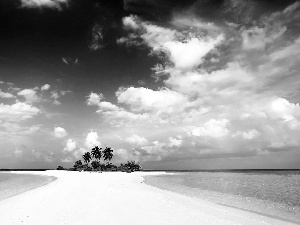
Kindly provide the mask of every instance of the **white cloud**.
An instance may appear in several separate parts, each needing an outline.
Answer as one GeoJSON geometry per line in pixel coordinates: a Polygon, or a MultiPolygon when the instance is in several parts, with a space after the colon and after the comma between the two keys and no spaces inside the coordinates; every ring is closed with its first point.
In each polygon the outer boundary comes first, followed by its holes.
{"type": "Polygon", "coordinates": [[[61,105],[61,102],[57,100],[59,100],[61,96],[60,95],[57,91],[53,90],[55,91],[51,91],[51,96],[50,96],[53,100],[53,104],[56,105],[61,105]]]}
{"type": "Polygon", "coordinates": [[[0,103],[0,120],[13,121],[20,121],[29,119],[39,114],[40,110],[37,108],[32,106],[32,105],[20,102],[18,102],[12,105],[6,105],[2,103],[0,103]]]}
{"type": "Polygon", "coordinates": [[[66,142],[65,148],[62,150],[69,152],[73,152],[77,147],[77,145],[75,141],[73,141],[70,137],[66,142]]]}
{"type": "Polygon", "coordinates": [[[144,137],[134,134],[132,134],[132,135],[126,138],[125,139],[126,142],[133,145],[141,145],[139,146],[146,145],[148,142],[148,140],[144,137]]]}
{"type": "Polygon", "coordinates": [[[123,23],[125,27],[133,29],[133,32],[137,32],[137,34],[132,33],[126,38],[119,39],[117,43],[126,43],[130,45],[137,45],[141,44],[137,41],[141,38],[145,44],[149,46],[154,52],[159,53],[165,53],[168,59],[173,63],[176,68],[180,69],[189,70],[195,68],[200,65],[203,61],[204,56],[222,42],[224,38],[223,35],[218,35],[215,37],[205,38],[197,35],[191,34],[185,35],[179,31],[154,25],[147,22],[142,22],[138,17],[131,15],[131,16],[123,18],[123,23]]]}
{"type": "Polygon", "coordinates": [[[170,59],[174,64],[175,67],[181,69],[190,69],[195,68],[200,65],[203,61],[203,57],[209,52],[218,44],[223,40],[223,35],[222,37],[221,35],[214,39],[206,39],[208,40],[197,38],[196,37],[185,41],[186,42],[181,42],[177,41],[167,42],[163,44],[163,48],[167,50],[167,55],[169,52],[170,56],[170,59]]]}
{"type": "Polygon", "coordinates": [[[14,98],[15,96],[13,94],[1,91],[1,88],[0,91],[0,98],[14,98]]]}
{"type": "Polygon", "coordinates": [[[270,54],[269,56],[272,61],[287,60],[291,59],[291,58],[295,59],[296,57],[296,60],[300,60],[300,37],[296,39],[293,44],[286,46],[270,54]]]}
{"type": "Polygon", "coordinates": [[[58,10],[62,10],[62,7],[63,5],[66,6],[69,0],[21,0],[22,6],[22,7],[33,8],[41,8],[43,7],[54,8],[58,10]]]}
{"type": "Polygon", "coordinates": [[[201,127],[194,128],[192,131],[192,135],[197,136],[209,136],[215,138],[219,138],[227,135],[229,131],[227,127],[229,122],[229,121],[225,119],[219,120],[211,119],[207,122],[201,127]]]}
{"type": "Polygon", "coordinates": [[[182,144],[182,140],[170,137],[169,140],[169,142],[168,146],[171,147],[178,147],[182,144]]]}
{"type": "Polygon", "coordinates": [[[300,123],[299,88],[299,36],[288,23],[294,18],[298,18],[295,12],[296,6],[288,8],[283,12],[273,14],[275,27],[271,27],[271,19],[265,18],[255,22],[248,28],[233,25],[219,28],[215,24],[210,25],[198,20],[183,19],[172,22],[172,28],[162,27],[145,21],[135,16],[123,18],[123,23],[129,34],[118,42],[137,46],[144,45],[149,47],[151,56],[157,56],[162,62],[152,70],[161,76],[158,84],[161,88],[155,89],[140,87],[133,87],[121,88],[116,92],[118,103],[114,104],[103,100],[103,96],[97,94],[89,96],[88,105],[97,105],[97,111],[105,123],[117,129],[117,135],[128,138],[117,139],[119,152],[124,157],[135,157],[143,161],[153,161],[183,159],[194,159],[206,157],[235,156],[241,157],[252,155],[269,154],[273,151],[286,151],[299,148],[300,123]],[[135,143],[134,149],[123,149],[122,144],[135,143]],[[141,135],[128,137],[128,133],[141,135]],[[145,138],[148,144],[142,144],[145,138]]]}
{"type": "Polygon", "coordinates": [[[50,89],[50,85],[48,84],[46,84],[41,87],[41,91],[49,90],[50,89]]]}
{"type": "Polygon", "coordinates": [[[124,19],[122,20],[125,27],[133,29],[138,29],[139,27],[139,25],[134,21],[139,19],[135,16],[132,15],[130,16],[122,18],[124,19]]]}
{"type": "Polygon", "coordinates": [[[158,110],[169,111],[176,111],[179,107],[183,107],[183,105],[187,102],[187,98],[183,95],[177,92],[167,89],[163,89],[156,91],[142,87],[138,88],[131,87],[126,89],[120,89],[117,93],[118,101],[125,104],[130,105],[131,109],[135,111],[150,111],[154,110],[154,111],[158,110]]]}
{"type": "Polygon", "coordinates": [[[258,137],[260,134],[257,130],[253,129],[252,130],[246,131],[239,131],[234,134],[233,133],[233,137],[239,136],[245,139],[250,140],[258,137]]]}
{"type": "Polygon", "coordinates": [[[90,106],[94,105],[98,106],[101,100],[104,98],[102,94],[101,93],[99,94],[91,92],[89,96],[88,97],[87,101],[87,105],[91,105],[90,106]]]}
{"type": "Polygon", "coordinates": [[[69,162],[73,162],[73,158],[69,156],[65,156],[65,157],[61,159],[61,162],[68,163],[69,162]]]}
{"type": "Polygon", "coordinates": [[[18,96],[23,96],[26,100],[26,102],[31,103],[40,101],[40,99],[37,95],[37,92],[33,89],[24,89],[16,94],[20,95],[18,96]]]}
{"type": "Polygon", "coordinates": [[[109,102],[103,101],[98,104],[100,111],[116,111],[121,109],[117,106],[109,102]]]}
{"type": "Polygon", "coordinates": [[[84,143],[86,147],[90,149],[96,146],[101,146],[101,142],[97,139],[99,138],[97,132],[90,131],[92,132],[88,133],[88,134],[85,140],[85,143],[84,143]]]}
{"type": "Polygon", "coordinates": [[[60,96],[58,92],[56,91],[51,91],[51,98],[55,99],[56,100],[60,98],[60,96]]]}
{"type": "Polygon", "coordinates": [[[77,159],[82,159],[82,155],[87,152],[91,150],[88,150],[84,148],[81,148],[73,152],[73,156],[77,159]]]}
{"type": "Polygon", "coordinates": [[[54,136],[58,138],[62,138],[66,136],[67,134],[66,130],[64,128],[60,127],[55,127],[54,130],[54,136]]]}

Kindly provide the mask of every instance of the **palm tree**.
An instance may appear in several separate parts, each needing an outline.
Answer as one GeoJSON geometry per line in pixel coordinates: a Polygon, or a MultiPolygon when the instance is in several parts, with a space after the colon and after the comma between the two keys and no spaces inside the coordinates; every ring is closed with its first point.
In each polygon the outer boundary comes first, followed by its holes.
{"type": "Polygon", "coordinates": [[[88,164],[90,161],[92,157],[91,156],[90,152],[86,152],[82,157],[83,157],[84,161],[88,164]]]}
{"type": "Polygon", "coordinates": [[[113,155],[113,150],[111,148],[107,147],[106,146],[105,151],[104,149],[102,153],[105,161],[108,160],[110,161],[112,159],[113,155]]]}
{"type": "Polygon", "coordinates": [[[97,146],[96,146],[92,149],[91,153],[92,157],[94,157],[97,161],[101,161],[100,160],[102,156],[102,150],[101,152],[102,148],[100,148],[97,146]]]}

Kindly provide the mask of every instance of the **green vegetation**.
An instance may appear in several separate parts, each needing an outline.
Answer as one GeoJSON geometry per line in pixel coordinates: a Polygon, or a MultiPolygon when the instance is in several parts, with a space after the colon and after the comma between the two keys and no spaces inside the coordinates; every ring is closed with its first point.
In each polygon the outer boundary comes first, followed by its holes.
{"type": "MultiPolygon", "coordinates": [[[[87,152],[82,155],[83,161],[83,162],[80,160],[76,161],[73,167],[68,170],[73,171],[113,171],[132,172],[141,170],[142,168],[138,162],[133,161],[129,161],[126,163],[119,166],[113,165],[110,161],[112,160],[113,156],[113,151],[111,148],[107,147],[103,150],[97,146],[96,146],[90,151],[92,152],[87,152]],[[103,162],[101,162],[101,159],[103,159],[103,162]]],[[[56,170],[64,170],[63,166],[59,166],[56,170]]]]}

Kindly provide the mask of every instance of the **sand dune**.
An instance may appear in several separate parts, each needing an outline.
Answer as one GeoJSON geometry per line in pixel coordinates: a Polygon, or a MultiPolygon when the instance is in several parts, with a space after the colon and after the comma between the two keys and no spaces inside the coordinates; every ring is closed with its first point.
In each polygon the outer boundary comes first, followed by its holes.
{"type": "Polygon", "coordinates": [[[64,224],[69,225],[94,225],[98,224],[109,225],[168,225],[166,224],[181,225],[206,224],[213,225],[220,224],[224,225],[243,224],[243,225],[292,224],[287,222],[224,206],[218,205],[214,203],[181,195],[176,193],[158,189],[147,185],[143,183],[143,177],[159,173],[137,172],[131,174],[118,172],[114,173],[100,173],[78,172],[54,171],[47,171],[45,172],[29,172],[32,174],[37,174],[53,176],[57,177],[58,179],[46,185],[10,198],[0,201],[0,225],[22,224],[31,225],[60,225],[64,224]]]}

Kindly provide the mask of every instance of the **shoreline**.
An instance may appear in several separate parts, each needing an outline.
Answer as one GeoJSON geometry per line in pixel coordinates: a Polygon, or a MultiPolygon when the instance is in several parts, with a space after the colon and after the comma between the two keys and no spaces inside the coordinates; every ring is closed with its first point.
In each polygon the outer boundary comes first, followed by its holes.
{"type": "Polygon", "coordinates": [[[258,199],[254,197],[247,196],[237,195],[230,193],[222,192],[214,191],[216,190],[203,189],[186,184],[181,180],[174,178],[169,179],[168,177],[173,175],[177,175],[177,173],[167,173],[167,174],[160,176],[145,177],[145,182],[146,184],[160,189],[169,191],[183,195],[204,200],[216,203],[217,204],[258,214],[264,216],[266,216],[281,220],[298,224],[300,224],[300,216],[298,212],[294,211],[287,211],[283,203],[273,202],[269,200],[258,199]]]}
{"type": "Polygon", "coordinates": [[[24,173],[12,172],[8,171],[2,172],[1,170],[0,175],[1,175],[8,178],[1,181],[3,182],[0,182],[0,201],[23,193],[46,185],[56,180],[58,178],[53,176],[37,175],[29,173],[32,171],[27,171],[24,173]]]}
{"type": "MultiPolygon", "coordinates": [[[[119,225],[135,224],[156,225],[172,224],[176,225],[187,224],[219,224],[230,225],[235,224],[253,225],[251,224],[263,225],[270,224],[277,225],[296,224],[262,215],[225,206],[204,200],[197,199],[151,186],[144,183],[144,176],[163,174],[162,172],[158,172],[110,173],[99,173],[60,171],[47,171],[43,172],[30,172],[30,174],[45,175],[57,177],[56,182],[51,182],[46,185],[0,201],[0,210],[6,215],[0,215],[1,225],[18,224],[90,224],[98,223],[119,225]]],[[[22,172],[18,174],[26,174],[22,172]]]]}

